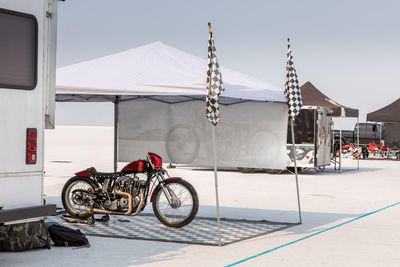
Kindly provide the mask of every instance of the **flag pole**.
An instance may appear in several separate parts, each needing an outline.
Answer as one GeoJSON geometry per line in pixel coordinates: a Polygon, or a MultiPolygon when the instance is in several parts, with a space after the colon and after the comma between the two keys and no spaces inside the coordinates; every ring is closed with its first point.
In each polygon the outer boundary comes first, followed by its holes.
{"type": "Polygon", "coordinates": [[[218,178],[217,173],[216,154],[215,135],[215,127],[217,127],[213,125],[211,126],[212,130],[212,135],[213,149],[214,169],[215,190],[216,196],[216,203],[217,215],[218,235],[218,245],[220,246],[222,245],[221,240],[220,221],[219,201],[218,190],[218,178]]]}
{"type": "Polygon", "coordinates": [[[292,144],[293,153],[294,165],[295,174],[296,186],[297,194],[298,206],[299,220],[300,224],[302,223],[301,210],[300,202],[299,189],[298,180],[297,161],[296,157],[297,158],[295,146],[294,127],[294,121],[291,117],[290,122],[291,120],[291,126],[292,144]]]}
{"type": "Polygon", "coordinates": [[[297,195],[298,209],[299,221],[300,225],[302,222],[300,201],[299,188],[298,182],[297,159],[295,144],[294,127],[294,122],[295,118],[300,112],[302,108],[303,104],[302,100],[301,91],[299,87],[298,82],[296,71],[293,65],[291,49],[290,48],[290,38],[287,39],[288,43],[287,62],[286,69],[287,71],[285,87],[285,95],[289,109],[289,118],[291,122],[292,147],[293,151],[293,156],[295,176],[297,195]]]}
{"type": "MultiPolygon", "coordinates": [[[[216,123],[211,126],[212,130],[212,141],[213,151],[214,171],[215,190],[216,198],[216,205],[217,217],[218,237],[218,244],[220,248],[222,245],[221,239],[220,220],[219,202],[218,187],[218,180],[217,171],[216,154],[215,129],[217,121],[216,123]]],[[[210,38],[212,38],[211,25],[209,21],[208,23],[208,27],[210,38]]]]}

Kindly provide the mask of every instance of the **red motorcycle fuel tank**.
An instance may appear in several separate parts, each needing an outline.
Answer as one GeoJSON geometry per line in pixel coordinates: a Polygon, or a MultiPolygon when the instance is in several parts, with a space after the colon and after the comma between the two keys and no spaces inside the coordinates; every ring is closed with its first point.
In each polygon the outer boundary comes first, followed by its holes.
{"type": "Polygon", "coordinates": [[[121,171],[121,172],[128,173],[132,173],[145,172],[147,167],[147,161],[145,160],[136,160],[138,161],[134,161],[125,166],[121,171]]]}

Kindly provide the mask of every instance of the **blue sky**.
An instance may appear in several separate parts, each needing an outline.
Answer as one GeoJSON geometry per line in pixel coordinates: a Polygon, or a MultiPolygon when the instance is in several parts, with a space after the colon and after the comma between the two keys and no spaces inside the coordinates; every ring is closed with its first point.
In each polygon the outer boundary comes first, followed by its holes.
{"type": "MultiPolygon", "coordinates": [[[[59,3],[58,66],[63,66],[121,51],[156,41],[161,41],[189,53],[206,58],[207,54],[207,21],[212,23],[219,62],[225,66],[283,87],[285,78],[286,37],[291,37],[295,63],[301,84],[309,80],[326,94],[338,102],[351,107],[359,108],[361,113],[360,121],[365,121],[365,114],[387,105],[400,97],[398,85],[399,61],[400,57],[396,50],[400,44],[399,30],[400,24],[397,13],[400,8],[400,1],[252,1],[188,1],[84,0],[69,0],[59,3]]],[[[112,106],[104,104],[98,106],[75,104],[76,114],[82,114],[77,110],[83,108],[87,114],[102,114],[92,123],[107,124],[112,123],[112,106]],[[101,107],[101,111],[92,111],[97,107],[101,107]]],[[[57,105],[60,124],[85,124],[85,117],[75,116],[69,105],[57,105]]],[[[351,128],[354,124],[354,120],[345,123],[345,128],[351,128]]]]}

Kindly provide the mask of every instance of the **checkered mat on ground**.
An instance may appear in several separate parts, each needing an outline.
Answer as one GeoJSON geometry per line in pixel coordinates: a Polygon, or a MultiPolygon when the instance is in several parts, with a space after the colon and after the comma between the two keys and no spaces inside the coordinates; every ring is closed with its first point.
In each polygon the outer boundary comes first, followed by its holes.
{"type": "MultiPolygon", "coordinates": [[[[95,236],[132,239],[169,242],[205,245],[213,245],[218,246],[217,233],[217,224],[215,218],[197,217],[188,225],[182,228],[173,228],[167,227],[160,223],[154,215],[148,214],[144,214],[135,217],[123,216],[112,216],[108,222],[97,221],[92,225],[77,223],[69,223],[62,219],[61,215],[51,217],[46,221],[54,221],[71,228],[79,229],[88,236],[95,236]]],[[[296,225],[295,223],[286,223],[263,221],[256,221],[229,219],[221,218],[221,230],[222,244],[225,245],[247,239],[267,234],[287,228],[296,225]]]]}

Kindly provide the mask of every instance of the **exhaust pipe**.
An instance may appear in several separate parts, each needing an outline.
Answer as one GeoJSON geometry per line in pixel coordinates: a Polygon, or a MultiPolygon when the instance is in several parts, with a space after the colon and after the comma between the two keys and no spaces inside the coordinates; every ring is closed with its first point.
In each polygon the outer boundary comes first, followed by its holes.
{"type": "Polygon", "coordinates": [[[140,196],[140,200],[136,210],[134,213],[130,214],[131,216],[135,216],[141,211],[144,200],[144,196],[143,189],[140,189],[139,192],[140,196]]]}
{"type": "Polygon", "coordinates": [[[132,198],[131,194],[117,190],[115,192],[116,194],[127,197],[129,202],[128,206],[128,210],[125,212],[112,211],[108,210],[94,208],[93,211],[94,214],[99,214],[118,215],[122,215],[133,216],[137,215],[140,211],[142,207],[144,200],[144,196],[143,189],[140,189],[140,201],[135,212],[133,214],[132,211],[132,198]]]}

